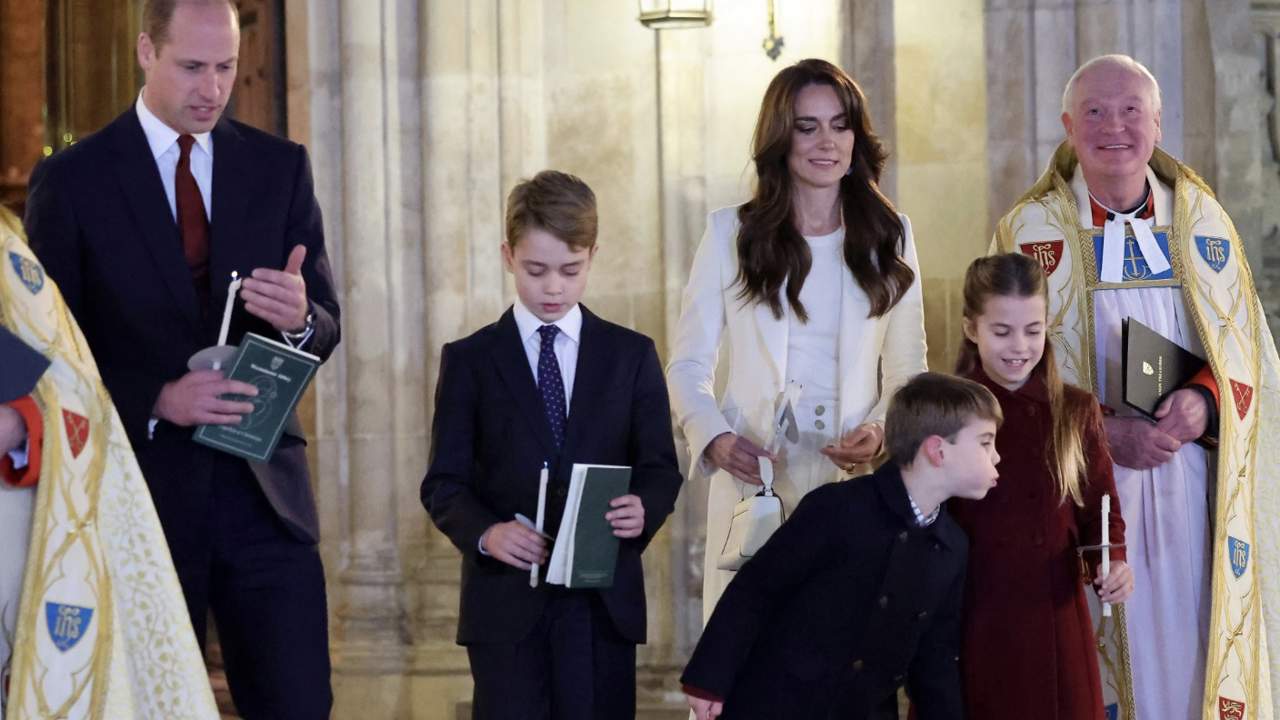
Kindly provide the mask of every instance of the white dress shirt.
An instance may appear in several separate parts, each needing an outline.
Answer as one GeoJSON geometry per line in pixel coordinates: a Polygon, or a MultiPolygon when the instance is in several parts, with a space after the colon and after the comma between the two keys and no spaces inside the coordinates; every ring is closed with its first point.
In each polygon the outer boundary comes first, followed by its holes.
{"type": "MultiPolygon", "coordinates": [[[[560,330],[555,337],[553,351],[560,369],[565,395],[565,407],[570,408],[577,362],[582,324],[582,313],[579,304],[575,304],[567,313],[554,323],[560,330]]],[[[541,349],[541,336],[537,330],[546,324],[517,299],[513,306],[513,314],[533,377],[536,385],[538,361],[541,349]]],[[[480,554],[490,556],[483,544],[489,530],[485,530],[477,542],[477,548],[480,554]]]]}
{"type": "MultiPolygon", "coordinates": [[[[554,323],[560,330],[554,341],[554,352],[560,368],[565,394],[565,407],[570,409],[578,354],[582,324],[582,313],[579,305],[575,304],[566,314],[554,323]]],[[[537,330],[547,324],[538,318],[517,299],[513,307],[513,315],[536,383],[538,361],[541,348],[541,337],[537,330]]]]}
{"type": "MultiPolygon", "coordinates": [[[[158,168],[172,215],[176,221],[175,171],[181,152],[177,142],[180,134],[154,115],[147,106],[144,99],[145,88],[139,94],[135,107],[141,125],[158,168]]],[[[201,194],[207,217],[212,224],[211,198],[213,167],[213,142],[210,132],[193,135],[195,142],[191,149],[190,168],[201,194]]]]}
{"type": "MultiPolygon", "coordinates": [[[[177,142],[180,134],[160,119],[146,106],[145,87],[139,93],[135,108],[143,131],[157,166],[172,216],[177,223],[175,176],[181,150],[177,142]]],[[[190,154],[190,169],[200,192],[207,218],[212,226],[213,139],[210,131],[193,135],[194,141],[190,154]]],[[[282,332],[281,337],[293,348],[304,348],[314,332],[310,327],[304,335],[296,339],[282,332]]],[[[152,438],[158,421],[153,416],[148,423],[148,438],[152,438]]],[[[242,275],[247,275],[253,268],[238,269],[242,275]]]]}
{"type": "Polygon", "coordinates": [[[14,470],[20,470],[26,468],[29,463],[29,440],[26,440],[17,448],[10,451],[8,455],[12,462],[12,466],[14,470]]]}
{"type": "Polygon", "coordinates": [[[833,405],[838,394],[839,376],[838,359],[836,355],[839,340],[842,281],[846,267],[843,256],[844,227],[822,236],[804,236],[811,252],[812,264],[800,290],[800,300],[808,312],[808,323],[788,314],[787,361],[787,379],[803,384],[801,404],[810,405],[819,401],[833,405]]]}

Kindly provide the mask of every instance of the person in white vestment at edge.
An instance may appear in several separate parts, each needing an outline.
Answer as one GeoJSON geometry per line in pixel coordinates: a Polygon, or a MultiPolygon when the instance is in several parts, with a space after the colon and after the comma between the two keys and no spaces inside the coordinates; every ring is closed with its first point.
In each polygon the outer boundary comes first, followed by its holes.
{"type": "Polygon", "coordinates": [[[704,623],[733,574],[716,566],[736,503],[761,489],[759,457],[767,456],[774,461],[774,486],[788,514],[809,490],[858,473],[883,450],[883,419],[893,390],[927,367],[918,263],[909,222],[877,186],[887,155],[873,130],[864,94],[849,74],[825,60],[805,59],[779,72],[765,91],[751,146],[756,178],[754,196],[744,204],[712,211],[691,269],[667,376],[676,418],[688,442],[694,473],[710,477],[703,596],[704,623]],[[803,388],[794,407],[795,431],[770,451],[778,403],[791,382],[803,388]],[[721,345],[729,354],[726,388],[718,403],[712,387],[721,345]]]}
{"type": "Polygon", "coordinates": [[[219,714],[175,571],[152,501],[120,420],[84,338],[57,287],[29,247],[19,219],[0,204],[0,720],[217,720],[219,714]]]}
{"type": "Polygon", "coordinates": [[[1057,346],[1062,380],[1093,390],[1104,409],[1104,426],[1115,464],[1115,481],[1126,526],[1127,554],[1139,588],[1117,617],[1098,626],[1107,716],[1124,720],[1177,720],[1270,717],[1272,706],[1267,644],[1270,580],[1249,557],[1251,545],[1258,561],[1266,563],[1272,535],[1254,504],[1265,503],[1278,470],[1263,425],[1275,400],[1277,356],[1236,230],[1204,180],[1161,149],[1161,103],[1158,83],[1147,68],[1126,55],[1106,55],[1083,64],[1065,85],[1061,118],[1067,135],[1044,174],[999,223],[991,251],[1028,253],[1043,263],[1049,283],[1049,336],[1057,346]],[[1125,403],[1125,323],[1137,321],[1207,361],[1187,382],[1172,381],[1150,418],[1125,403]]]}

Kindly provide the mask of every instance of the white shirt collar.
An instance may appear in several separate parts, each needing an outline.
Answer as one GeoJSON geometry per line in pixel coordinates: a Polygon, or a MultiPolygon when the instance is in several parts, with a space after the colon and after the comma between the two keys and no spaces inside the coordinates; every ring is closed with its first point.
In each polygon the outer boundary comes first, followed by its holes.
{"type": "MultiPolygon", "coordinates": [[[[527,342],[545,323],[535,315],[517,298],[513,306],[513,314],[522,342],[527,342]]],[[[576,344],[579,343],[583,318],[580,304],[576,303],[567,313],[554,323],[564,334],[576,344]]]]}
{"type": "MultiPolygon", "coordinates": [[[[145,91],[145,86],[139,93],[135,106],[139,120],[153,155],[157,160],[175,144],[180,134],[157,117],[147,106],[143,98],[145,91]]],[[[208,155],[212,157],[211,141],[210,132],[205,132],[193,136],[198,146],[208,155]]]]}

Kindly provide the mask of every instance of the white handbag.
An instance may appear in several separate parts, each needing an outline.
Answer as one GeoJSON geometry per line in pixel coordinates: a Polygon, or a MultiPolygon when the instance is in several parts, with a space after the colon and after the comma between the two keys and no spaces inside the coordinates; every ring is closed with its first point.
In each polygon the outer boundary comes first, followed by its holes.
{"type": "Polygon", "coordinates": [[[785,518],[781,500],[773,491],[773,467],[770,459],[762,456],[758,458],[761,476],[764,486],[760,492],[739,502],[735,506],[728,535],[717,561],[717,567],[721,570],[736,571],[755,555],[768,539],[781,525],[785,518]]]}
{"type": "MultiPolygon", "coordinates": [[[[767,457],[759,456],[757,460],[764,488],[754,496],[743,499],[735,505],[728,535],[717,562],[717,567],[722,570],[736,571],[759,550],[785,519],[782,501],[773,490],[773,462],[767,457]]],[[[792,380],[778,397],[773,422],[774,433],[765,449],[771,454],[776,452],[784,437],[795,443],[798,438],[798,426],[793,412],[804,387],[792,380]]]]}

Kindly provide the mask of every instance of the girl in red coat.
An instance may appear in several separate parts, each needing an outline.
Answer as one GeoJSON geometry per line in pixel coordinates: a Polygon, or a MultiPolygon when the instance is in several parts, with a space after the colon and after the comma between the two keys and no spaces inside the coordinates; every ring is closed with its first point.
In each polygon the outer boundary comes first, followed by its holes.
{"type": "MultiPolygon", "coordinates": [[[[1000,482],[983,501],[953,501],[949,508],[970,539],[961,661],[968,718],[987,720],[1104,720],[1104,711],[1094,634],[1077,547],[1101,542],[1101,498],[1110,494],[1110,542],[1122,545],[1124,530],[1098,404],[1092,394],[1060,381],[1051,344],[1047,344],[1047,287],[1040,263],[1019,253],[978,258],[967,270],[964,289],[964,340],[956,371],[989,387],[998,399],[1006,419],[997,437],[1000,482]]],[[[1101,577],[1098,551],[1086,554],[1087,570],[1102,602],[1123,602],[1133,591],[1133,576],[1121,547],[1112,549],[1109,576],[1101,577]]]]}

